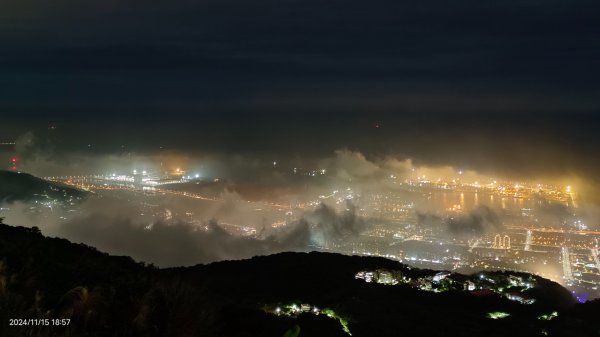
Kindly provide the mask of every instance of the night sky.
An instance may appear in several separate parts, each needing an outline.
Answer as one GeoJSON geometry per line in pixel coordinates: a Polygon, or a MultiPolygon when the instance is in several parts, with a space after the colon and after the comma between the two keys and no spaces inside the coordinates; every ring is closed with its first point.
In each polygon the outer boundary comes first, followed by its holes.
{"type": "Polygon", "coordinates": [[[54,1],[9,0],[0,2],[0,140],[13,140],[30,130],[40,138],[52,138],[54,151],[85,151],[90,143],[99,154],[119,151],[124,144],[133,151],[147,153],[161,148],[179,151],[252,155],[264,158],[325,156],[342,147],[363,152],[367,157],[398,156],[429,165],[451,165],[516,176],[578,174],[593,183],[600,177],[597,152],[600,105],[600,3],[596,1],[408,1],[304,0],[248,1],[235,0],[167,1],[115,0],[93,1],[58,0],[54,1]]]}

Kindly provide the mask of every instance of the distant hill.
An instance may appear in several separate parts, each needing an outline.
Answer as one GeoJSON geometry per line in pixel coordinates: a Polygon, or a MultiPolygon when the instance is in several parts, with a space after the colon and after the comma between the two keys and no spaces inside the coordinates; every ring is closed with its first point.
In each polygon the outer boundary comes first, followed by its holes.
{"type": "MultiPolygon", "coordinates": [[[[484,276],[449,275],[459,284],[459,289],[441,292],[419,290],[412,285],[416,280],[431,280],[438,272],[411,268],[400,263],[380,258],[348,256],[326,253],[285,253],[239,261],[229,261],[183,268],[158,269],[127,257],[110,256],[91,247],[61,239],[44,237],[37,229],[0,225],[0,336],[269,336],[278,337],[301,336],[417,336],[544,336],[598,336],[597,316],[600,302],[575,305],[564,288],[550,281],[524,274],[509,277],[534,283],[533,289],[521,292],[538,301],[526,306],[489,291],[463,291],[460,283],[484,276]],[[380,270],[380,278],[388,270],[413,283],[386,285],[355,278],[359,271],[380,270]],[[27,325],[8,326],[12,318],[29,319],[27,325]],[[70,319],[68,326],[57,326],[55,322],[44,319],[70,319]]],[[[507,277],[504,273],[485,273],[485,278],[497,282],[507,277]]]]}
{"type": "Polygon", "coordinates": [[[86,196],[87,192],[64,185],[48,181],[31,175],[26,173],[22,173],[0,170],[0,201],[10,202],[19,201],[48,200],[56,200],[67,201],[80,199],[86,196]]]}

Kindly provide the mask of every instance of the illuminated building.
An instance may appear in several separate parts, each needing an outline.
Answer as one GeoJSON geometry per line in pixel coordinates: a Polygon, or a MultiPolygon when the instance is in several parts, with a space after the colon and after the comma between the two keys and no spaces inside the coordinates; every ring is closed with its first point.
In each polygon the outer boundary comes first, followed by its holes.
{"type": "Polygon", "coordinates": [[[510,292],[512,293],[508,293],[505,295],[507,299],[518,302],[522,304],[533,304],[535,301],[535,299],[532,299],[525,296],[520,293],[514,292],[510,292]]]}
{"type": "Polygon", "coordinates": [[[502,248],[506,249],[510,249],[511,247],[510,241],[510,237],[507,235],[505,235],[503,239],[503,246],[502,248]]]}
{"type": "Polygon", "coordinates": [[[501,244],[502,246],[501,238],[499,234],[497,234],[494,238],[494,242],[493,247],[496,248],[500,248],[501,244]]]}
{"type": "Polygon", "coordinates": [[[500,234],[497,234],[496,236],[495,234],[493,248],[500,249],[510,249],[511,247],[511,241],[509,236],[505,234],[503,238],[500,234]]]}
{"type": "Polygon", "coordinates": [[[451,274],[448,272],[440,272],[436,274],[435,274],[432,279],[434,283],[438,283],[440,282],[449,276],[451,274]]]}
{"type": "Polygon", "coordinates": [[[379,269],[375,271],[361,271],[355,274],[355,279],[361,279],[366,280],[364,281],[368,283],[375,282],[381,284],[392,285],[396,285],[402,280],[403,276],[402,272],[396,270],[392,271],[384,269],[379,269]]]}

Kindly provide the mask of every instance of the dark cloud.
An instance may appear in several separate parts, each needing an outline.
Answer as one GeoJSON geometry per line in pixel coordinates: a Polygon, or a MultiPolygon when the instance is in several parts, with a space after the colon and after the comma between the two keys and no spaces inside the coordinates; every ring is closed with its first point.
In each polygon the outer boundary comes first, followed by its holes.
{"type": "Polygon", "coordinates": [[[444,233],[452,237],[479,237],[485,234],[500,232],[503,227],[503,218],[498,212],[485,205],[477,205],[476,207],[463,214],[446,218],[434,213],[419,211],[416,212],[418,226],[422,228],[437,231],[441,230],[444,233]]]}
{"type": "Polygon", "coordinates": [[[428,1],[424,3],[378,0],[367,4],[362,1],[333,1],[326,4],[316,0],[258,1],[156,1],[94,2],[81,6],[77,1],[61,0],[48,7],[33,1],[6,1],[0,4],[0,41],[3,46],[0,88],[1,108],[13,117],[24,112],[43,118],[49,111],[64,119],[77,118],[83,111],[122,117],[149,111],[210,114],[226,110],[261,111],[265,109],[309,111],[413,111],[434,113],[441,111],[556,111],[560,106],[570,110],[598,109],[596,78],[600,70],[597,64],[599,25],[594,14],[600,6],[592,1],[573,1],[566,5],[558,1],[513,1],[494,4],[482,4],[471,1],[428,1]]]}
{"type": "Polygon", "coordinates": [[[304,221],[311,224],[313,229],[313,239],[320,243],[329,242],[345,238],[358,236],[364,230],[366,226],[365,220],[356,214],[356,206],[350,200],[346,200],[346,209],[340,213],[322,203],[312,214],[305,215],[304,221]]]}
{"type": "Polygon", "coordinates": [[[483,205],[479,205],[467,214],[451,218],[447,220],[447,227],[450,233],[461,236],[479,236],[486,233],[499,232],[503,226],[501,218],[495,211],[488,207],[483,205]]]}
{"type": "Polygon", "coordinates": [[[435,214],[429,213],[428,212],[416,211],[417,220],[417,224],[422,227],[433,228],[438,227],[443,225],[443,221],[445,220],[441,217],[435,214]]]}
{"type": "MultiPolygon", "coordinates": [[[[536,218],[539,223],[543,223],[552,226],[560,226],[572,222],[575,218],[575,214],[574,210],[561,203],[552,203],[543,201],[539,201],[536,213],[536,218]]],[[[587,206],[582,208],[582,211],[585,213],[587,206]]]]}
{"type": "Polygon", "coordinates": [[[217,222],[210,222],[204,226],[195,226],[183,223],[167,224],[160,222],[154,223],[147,227],[132,223],[128,218],[116,218],[100,214],[94,214],[60,226],[58,230],[62,236],[76,242],[82,242],[96,247],[100,250],[113,254],[130,256],[137,260],[153,263],[161,267],[172,266],[184,266],[217,261],[248,258],[258,255],[266,255],[284,251],[306,251],[310,238],[310,233],[305,222],[294,226],[289,231],[259,239],[255,238],[235,236],[222,229],[217,222]]]}
{"type": "Polygon", "coordinates": [[[160,204],[171,210],[175,218],[168,220],[161,220],[141,214],[133,195],[126,195],[127,204],[121,198],[107,197],[90,197],[75,213],[53,210],[52,214],[34,213],[29,212],[30,205],[24,203],[2,204],[10,210],[5,223],[16,225],[39,226],[45,235],[62,237],[75,242],[87,244],[110,254],[130,256],[137,260],[155,264],[162,267],[189,265],[226,260],[243,259],[258,255],[266,255],[287,251],[309,251],[312,244],[341,240],[359,235],[365,228],[365,220],[357,215],[355,206],[348,201],[346,210],[338,212],[329,206],[322,204],[313,211],[307,211],[296,221],[291,221],[285,226],[275,229],[268,227],[259,228],[260,219],[253,219],[247,202],[230,197],[223,201],[203,209],[196,204],[194,211],[199,218],[218,216],[219,220],[211,219],[200,224],[187,222],[176,216],[178,207],[189,209],[190,205],[182,206],[182,200],[162,200],[160,204]],[[225,229],[223,223],[237,222],[257,229],[258,235],[247,236],[231,233],[225,229]]]}

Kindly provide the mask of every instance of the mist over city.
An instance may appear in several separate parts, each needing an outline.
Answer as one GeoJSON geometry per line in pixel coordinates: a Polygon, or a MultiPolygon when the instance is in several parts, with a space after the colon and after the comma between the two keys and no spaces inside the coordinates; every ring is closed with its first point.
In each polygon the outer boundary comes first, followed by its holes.
{"type": "MultiPolygon", "coordinates": [[[[95,131],[90,132],[88,143],[62,145],[75,126],[51,122],[47,128],[25,132],[4,153],[12,171],[30,173],[58,184],[87,192],[82,197],[56,199],[40,196],[34,200],[4,200],[1,213],[7,223],[40,228],[43,233],[87,244],[109,253],[130,256],[137,260],[163,267],[186,266],[291,251],[327,251],[351,255],[382,256],[413,265],[442,270],[476,271],[488,269],[504,269],[535,273],[592,295],[600,280],[597,267],[598,211],[585,168],[575,166],[555,173],[556,168],[543,169],[537,159],[518,153],[526,146],[514,148],[512,163],[499,164],[494,171],[479,163],[500,161],[497,149],[470,154],[475,160],[461,159],[465,165],[456,166],[456,160],[441,163],[404,154],[395,154],[376,143],[394,141],[394,134],[378,135],[379,129],[395,127],[383,120],[365,124],[361,130],[346,131],[344,125],[332,132],[344,139],[344,132],[363,132],[374,136],[363,144],[355,142],[356,148],[335,148],[335,142],[328,139],[314,152],[309,148],[286,154],[281,139],[273,138],[274,145],[253,152],[254,143],[235,152],[222,148],[216,139],[213,151],[204,150],[212,144],[163,147],[121,145],[107,140],[94,141],[95,131]]],[[[551,151],[557,164],[564,165],[560,149],[549,148],[538,152],[551,151]]],[[[257,134],[249,142],[261,143],[271,134],[257,134]]],[[[475,132],[459,123],[450,127],[465,133],[475,132]]],[[[152,138],[162,137],[166,144],[173,140],[163,136],[160,127],[152,138]]],[[[460,156],[463,149],[460,144],[450,151],[460,156]]],[[[414,148],[420,149],[419,140],[415,139],[414,148]]],[[[464,151],[474,151],[466,143],[464,151]]],[[[426,132],[427,125],[416,126],[426,132]]],[[[232,133],[223,137],[241,137],[232,133]]],[[[140,132],[132,123],[133,132],[140,132]]]]}

